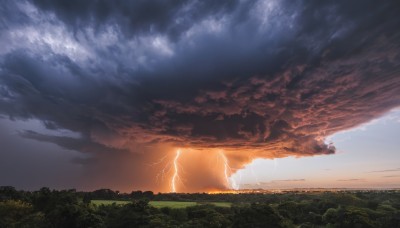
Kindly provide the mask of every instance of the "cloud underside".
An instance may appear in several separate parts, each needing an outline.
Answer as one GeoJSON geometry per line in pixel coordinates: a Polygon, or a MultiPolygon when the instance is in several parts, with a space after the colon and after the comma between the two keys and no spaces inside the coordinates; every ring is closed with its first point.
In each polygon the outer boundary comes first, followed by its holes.
{"type": "MultiPolygon", "coordinates": [[[[347,3],[270,1],[206,1],[201,3],[193,1],[179,1],[173,4],[157,1],[126,2],[122,1],[67,1],[38,1],[10,2],[1,6],[0,42],[4,48],[0,52],[0,113],[13,119],[39,119],[51,130],[67,129],[81,134],[80,139],[40,134],[33,129],[20,134],[25,138],[54,143],[64,148],[92,154],[136,152],[142,148],[158,145],[205,150],[212,148],[225,149],[234,166],[240,167],[251,159],[330,154],[335,152],[334,146],[323,142],[327,136],[365,123],[400,105],[400,41],[397,1],[387,1],[377,4],[373,1],[358,1],[347,3]]],[[[77,159],[73,162],[90,165],[99,159],[85,160],[77,159]]]]}

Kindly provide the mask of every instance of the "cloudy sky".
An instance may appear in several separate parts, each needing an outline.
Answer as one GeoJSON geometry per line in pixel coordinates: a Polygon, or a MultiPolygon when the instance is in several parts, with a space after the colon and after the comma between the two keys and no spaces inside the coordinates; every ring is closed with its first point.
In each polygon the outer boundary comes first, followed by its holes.
{"type": "Polygon", "coordinates": [[[148,189],[155,191],[171,191],[174,183],[178,191],[201,191],[236,188],[333,187],[400,187],[400,143],[396,138],[400,133],[399,116],[400,92],[400,4],[396,1],[280,1],[276,0],[242,1],[166,1],[160,0],[114,1],[42,0],[20,1],[2,0],[0,7],[0,185],[10,185],[25,189],[35,189],[43,186],[89,190],[105,187],[125,191],[148,189]]]}

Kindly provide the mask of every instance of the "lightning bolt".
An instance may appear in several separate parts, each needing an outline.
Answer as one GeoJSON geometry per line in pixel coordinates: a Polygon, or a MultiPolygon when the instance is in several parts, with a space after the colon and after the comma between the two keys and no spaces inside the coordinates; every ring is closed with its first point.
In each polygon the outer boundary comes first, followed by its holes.
{"type": "Polygon", "coordinates": [[[226,183],[230,189],[237,189],[237,185],[234,179],[229,177],[232,172],[232,170],[228,163],[228,160],[224,153],[220,151],[219,154],[222,159],[224,166],[224,175],[226,183]]]}
{"type": "MultiPolygon", "coordinates": [[[[166,173],[167,173],[171,170],[172,162],[168,162],[161,170],[156,176],[156,183],[160,183],[159,182],[161,178],[161,181],[164,181],[164,177],[166,173]]],[[[151,163],[147,164],[150,167],[154,168],[154,166],[158,166],[163,163],[165,163],[165,161],[168,156],[169,155],[166,155],[160,159],[156,162],[151,163]]]]}
{"type": "Polygon", "coordinates": [[[173,162],[174,169],[174,173],[171,180],[171,192],[176,193],[176,182],[178,178],[179,180],[179,173],[178,175],[179,169],[178,164],[178,160],[181,154],[181,152],[179,149],[176,151],[176,155],[173,162]]]}
{"type": "Polygon", "coordinates": [[[219,152],[219,154],[221,157],[223,161],[224,165],[224,172],[225,180],[228,186],[229,184],[230,186],[229,178],[228,174],[229,168],[228,162],[226,156],[221,152],[219,152]]]}

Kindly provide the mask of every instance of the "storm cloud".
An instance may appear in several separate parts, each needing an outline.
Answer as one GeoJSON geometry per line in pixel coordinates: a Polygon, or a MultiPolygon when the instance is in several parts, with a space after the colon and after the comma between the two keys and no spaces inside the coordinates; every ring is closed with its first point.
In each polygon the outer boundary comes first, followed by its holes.
{"type": "MultiPolygon", "coordinates": [[[[12,120],[40,120],[47,129],[54,131],[68,130],[77,133],[79,137],[44,134],[34,129],[18,132],[21,138],[56,144],[65,149],[88,154],[89,158],[76,158],[71,161],[101,172],[102,168],[95,169],[96,164],[103,164],[113,156],[123,158],[129,157],[137,172],[144,169],[144,161],[157,160],[173,148],[190,148],[202,151],[217,149],[225,150],[232,167],[238,169],[255,158],[272,158],[290,156],[309,156],[335,153],[334,145],[325,143],[326,137],[340,131],[352,128],[376,118],[400,105],[400,7],[398,1],[200,1],[66,1],[35,0],[31,1],[3,1],[0,8],[0,114],[12,120]],[[164,146],[169,149],[153,150],[164,146]]],[[[217,177],[215,182],[202,187],[221,186],[217,177]]],[[[136,180],[139,187],[144,180],[136,180]]]]}

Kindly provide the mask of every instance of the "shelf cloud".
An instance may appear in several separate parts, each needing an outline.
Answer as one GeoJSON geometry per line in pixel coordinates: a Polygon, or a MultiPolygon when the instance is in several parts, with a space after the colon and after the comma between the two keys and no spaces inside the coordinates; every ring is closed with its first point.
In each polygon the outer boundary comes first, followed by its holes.
{"type": "MultiPolygon", "coordinates": [[[[84,153],[91,158],[73,158],[73,163],[91,167],[94,173],[103,172],[106,161],[117,162],[128,157],[135,169],[144,170],[147,161],[160,159],[174,148],[190,148],[202,151],[220,149],[225,151],[232,168],[241,168],[253,159],[334,154],[335,146],[325,142],[326,137],[340,131],[352,128],[378,117],[400,105],[400,22],[398,18],[400,8],[397,1],[296,1],[172,1],[61,1],[33,0],[16,2],[6,1],[0,8],[0,114],[12,120],[41,120],[46,128],[55,131],[67,130],[78,133],[80,137],[74,137],[44,134],[32,129],[18,133],[23,138],[56,144],[65,149],[84,153]]],[[[152,187],[143,176],[136,183],[152,187]]],[[[216,177],[214,186],[220,186],[216,177]]]]}

